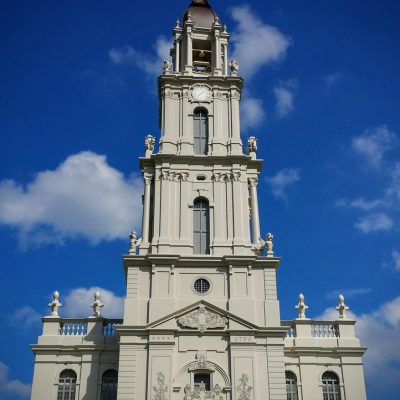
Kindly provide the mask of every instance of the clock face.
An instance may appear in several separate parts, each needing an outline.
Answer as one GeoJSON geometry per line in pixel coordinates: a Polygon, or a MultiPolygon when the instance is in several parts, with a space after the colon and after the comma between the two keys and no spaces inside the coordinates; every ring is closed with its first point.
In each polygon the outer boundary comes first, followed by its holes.
{"type": "Polygon", "coordinates": [[[210,97],[210,91],[207,87],[201,86],[197,86],[193,89],[192,94],[193,98],[198,101],[207,101],[210,97]]]}

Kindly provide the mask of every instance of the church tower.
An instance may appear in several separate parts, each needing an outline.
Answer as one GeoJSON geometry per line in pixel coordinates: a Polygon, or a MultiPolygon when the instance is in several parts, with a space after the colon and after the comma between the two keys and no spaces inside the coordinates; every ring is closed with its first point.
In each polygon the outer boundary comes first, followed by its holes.
{"type": "Polygon", "coordinates": [[[178,21],[173,31],[174,43],[171,52],[172,62],[164,60],[163,73],[158,79],[160,136],[158,153],[153,154],[155,138],[146,136],[146,155],[139,160],[145,182],[142,235],[138,252],[124,257],[127,285],[124,322],[118,329],[120,340],[118,399],[182,399],[199,389],[203,381],[206,392],[221,391],[222,399],[247,399],[245,392],[254,392],[254,398],[277,400],[286,400],[283,344],[286,328],[281,327],[276,288],[276,272],[280,259],[273,256],[271,237],[269,255],[261,256],[265,244],[260,237],[257,194],[257,183],[262,163],[256,156],[256,138],[249,138],[246,155],[242,149],[239,106],[243,85],[236,60],[228,62],[229,33],[206,0],[194,0],[184,14],[182,25],[178,21]],[[156,397],[157,389],[161,394],[165,388],[165,397],[156,397]]]}
{"type": "Polygon", "coordinates": [[[132,231],[129,252],[123,257],[126,285],[123,320],[107,319],[102,316],[102,306],[107,314],[107,304],[102,304],[100,292],[94,292],[93,314],[86,318],[63,318],[58,314],[62,304],[58,291],[54,292],[49,315],[43,318],[43,333],[31,348],[36,355],[31,400],[340,400],[366,400],[362,358],[365,351],[354,333],[355,321],[346,317],[347,306],[342,295],[338,299],[338,319],[334,321],[317,321],[306,318],[307,306],[303,295],[299,293],[298,318],[281,322],[275,275],[281,259],[274,255],[272,234],[261,240],[257,191],[257,185],[262,163],[257,157],[256,138],[248,137],[244,153],[241,139],[239,106],[243,85],[238,63],[228,58],[229,32],[206,0],[194,0],[173,30],[174,40],[170,55],[172,60],[165,60],[158,81],[160,136],[157,153],[154,136],[145,137],[145,153],[140,162],[144,184],[142,232],[141,239],[132,231]]]}

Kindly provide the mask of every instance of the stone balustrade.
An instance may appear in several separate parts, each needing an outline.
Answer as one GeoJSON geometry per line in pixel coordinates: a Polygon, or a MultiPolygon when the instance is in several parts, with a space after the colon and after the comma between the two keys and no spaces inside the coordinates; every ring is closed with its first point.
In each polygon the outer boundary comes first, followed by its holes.
{"type": "Polygon", "coordinates": [[[343,324],[341,320],[335,321],[328,321],[310,320],[282,320],[281,325],[288,328],[287,338],[292,338],[300,337],[323,338],[336,338],[340,337],[340,325],[349,325],[350,320],[346,320],[343,324]]]}
{"type": "Polygon", "coordinates": [[[110,336],[116,336],[116,325],[122,324],[123,320],[121,319],[108,319],[101,317],[97,318],[93,317],[83,318],[70,318],[52,317],[50,316],[42,318],[43,324],[43,336],[84,336],[93,335],[109,337],[110,336]]]}

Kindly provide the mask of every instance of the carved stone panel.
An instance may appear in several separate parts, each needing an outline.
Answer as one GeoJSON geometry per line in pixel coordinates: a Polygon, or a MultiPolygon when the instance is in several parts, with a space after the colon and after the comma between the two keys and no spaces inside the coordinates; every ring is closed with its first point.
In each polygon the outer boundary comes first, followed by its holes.
{"type": "Polygon", "coordinates": [[[229,320],[225,317],[222,317],[218,314],[209,311],[203,306],[205,305],[200,305],[198,309],[193,311],[188,314],[183,316],[178,319],[178,323],[182,326],[197,329],[203,334],[207,329],[220,328],[224,328],[229,320]]]}

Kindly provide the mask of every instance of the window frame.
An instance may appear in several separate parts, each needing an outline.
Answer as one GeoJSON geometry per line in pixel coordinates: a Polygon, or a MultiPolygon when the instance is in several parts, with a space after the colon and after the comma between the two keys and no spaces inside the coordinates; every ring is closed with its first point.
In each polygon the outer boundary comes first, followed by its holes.
{"type": "Polygon", "coordinates": [[[77,388],[77,372],[70,368],[66,368],[61,371],[58,376],[57,386],[57,400],[75,400],[76,396],[77,388]],[[69,373],[71,374],[70,378],[69,376],[63,377],[63,375],[67,374],[69,373]]]}
{"type": "Polygon", "coordinates": [[[207,255],[211,254],[210,245],[210,240],[211,236],[210,231],[210,207],[209,202],[206,198],[202,197],[197,197],[193,202],[193,255],[207,255]],[[196,226],[197,217],[199,222],[199,226],[196,226]],[[202,212],[206,214],[203,219],[202,212]],[[203,223],[205,223],[205,228],[202,227],[203,223]],[[205,246],[203,246],[203,241],[205,242],[205,246]]]}
{"type": "Polygon", "coordinates": [[[203,107],[196,107],[193,112],[193,151],[195,155],[208,155],[209,127],[209,113],[207,109],[203,107]],[[201,121],[205,121],[204,128],[204,132],[202,131],[201,126],[201,121]],[[196,125],[196,121],[198,121],[199,127],[197,133],[196,125]],[[204,133],[204,135],[201,134],[204,133]]]}
{"type": "Polygon", "coordinates": [[[342,398],[340,380],[338,374],[332,371],[325,371],[321,376],[323,400],[341,400],[342,398]]]}
{"type": "Polygon", "coordinates": [[[287,396],[287,400],[298,400],[298,395],[297,378],[296,374],[292,371],[290,370],[286,370],[285,373],[286,390],[287,396]],[[288,385],[290,389],[289,391],[288,389],[288,385]]]}

